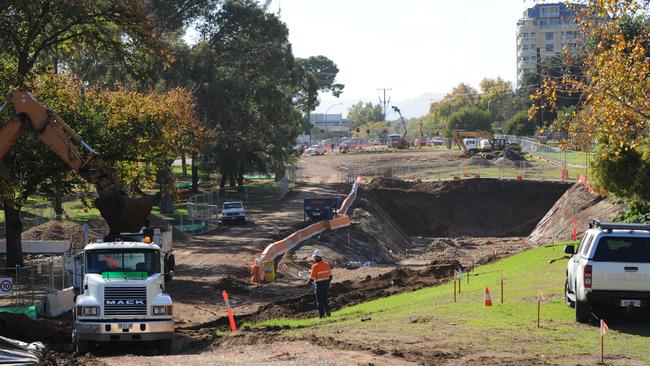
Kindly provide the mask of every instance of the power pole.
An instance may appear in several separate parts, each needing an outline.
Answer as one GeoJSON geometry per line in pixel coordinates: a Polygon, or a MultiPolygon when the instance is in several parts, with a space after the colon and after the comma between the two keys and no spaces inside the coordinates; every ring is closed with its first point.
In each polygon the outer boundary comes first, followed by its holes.
{"type": "Polygon", "coordinates": [[[386,114],[388,106],[390,103],[390,98],[391,100],[390,94],[387,99],[387,91],[389,92],[393,90],[390,88],[379,88],[376,90],[380,92],[379,101],[379,103],[382,109],[383,117],[385,123],[386,119],[386,114]],[[383,100],[381,94],[383,91],[383,100]]]}

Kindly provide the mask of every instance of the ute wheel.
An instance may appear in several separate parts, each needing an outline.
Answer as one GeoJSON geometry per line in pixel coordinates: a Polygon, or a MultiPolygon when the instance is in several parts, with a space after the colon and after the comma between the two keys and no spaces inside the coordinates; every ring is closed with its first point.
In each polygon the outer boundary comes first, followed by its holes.
{"type": "Polygon", "coordinates": [[[246,219],[244,216],[241,220],[241,223],[245,225],[246,223],[246,219]]]}
{"type": "Polygon", "coordinates": [[[575,306],[575,304],[569,297],[568,280],[566,280],[565,283],[565,301],[566,305],[572,308],[576,307],[575,306]]]}
{"type": "Polygon", "coordinates": [[[575,304],[575,313],[576,321],[580,323],[587,323],[590,319],[591,315],[589,306],[586,302],[582,302],[576,299],[575,304]]]}
{"type": "Polygon", "coordinates": [[[81,340],[77,340],[74,342],[75,354],[78,355],[84,355],[90,351],[91,347],[91,343],[87,341],[81,340]]]}
{"type": "Polygon", "coordinates": [[[156,346],[160,355],[169,355],[172,353],[172,349],[173,343],[171,337],[170,339],[166,339],[160,340],[156,342],[156,346]]]}

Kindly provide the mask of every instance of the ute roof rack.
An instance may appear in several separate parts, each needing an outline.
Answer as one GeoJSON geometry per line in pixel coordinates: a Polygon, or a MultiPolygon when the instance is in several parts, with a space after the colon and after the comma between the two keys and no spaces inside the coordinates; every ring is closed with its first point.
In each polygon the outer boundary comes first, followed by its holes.
{"type": "Polygon", "coordinates": [[[589,228],[598,228],[606,230],[611,232],[613,230],[641,230],[650,231],[650,224],[623,223],[602,223],[597,220],[592,220],[589,224],[589,228]]]}

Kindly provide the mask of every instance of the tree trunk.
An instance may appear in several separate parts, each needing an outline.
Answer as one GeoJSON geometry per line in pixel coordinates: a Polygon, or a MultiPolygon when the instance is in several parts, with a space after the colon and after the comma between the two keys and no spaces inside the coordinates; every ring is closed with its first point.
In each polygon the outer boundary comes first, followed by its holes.
{"type": "Polygon", "coordinates": [[[23,266],[23,259],[21,237],[23,227],[20,215],[20,208],[13,207],[11,203],[7,201],[4,201],[5,226],[6,236],[7,258],[7,267],[12,268],[16,266],[23,266]]]}
{"type": "Polygon", "coordinates": [[[192,193],[198,193],[198,170],[197,157],[197,153],[193,151],[191,156],[192,162],[191,168],[192,180],[192,193]]]}
{"type": "Polygon", "coordinates": [[[244,190],[244,163],[242,162],[240,162],[237,176],[238,190],[238,192],[242,193],[244,190]]]}
{"type": "Polygon", "coordinates": [[[187,178],[187,174],[186,157],[184,150],[181,154],[181,160],[182,174],[182,178],[187,178]]]}
{"type": "Polygon", "coordinates": [[[52,202],[56,217],[57,220],[60,220],[63,215],[62,200],[61,194],[57,192],[54,195],[52,202]]]}

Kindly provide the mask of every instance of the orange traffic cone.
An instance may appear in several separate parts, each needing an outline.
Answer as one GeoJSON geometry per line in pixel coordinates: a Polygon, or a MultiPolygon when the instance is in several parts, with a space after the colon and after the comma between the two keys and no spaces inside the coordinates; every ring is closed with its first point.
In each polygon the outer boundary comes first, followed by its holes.
{"type": "Polygon", "coordinates": [[[485,290],[484,299],[484,307],[491,307],[492,305],[492,303],[490,293],[488,288],[486,286],[485,290]]]}

